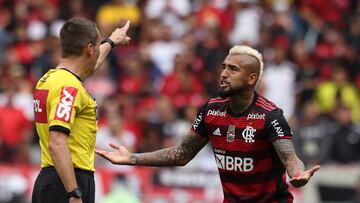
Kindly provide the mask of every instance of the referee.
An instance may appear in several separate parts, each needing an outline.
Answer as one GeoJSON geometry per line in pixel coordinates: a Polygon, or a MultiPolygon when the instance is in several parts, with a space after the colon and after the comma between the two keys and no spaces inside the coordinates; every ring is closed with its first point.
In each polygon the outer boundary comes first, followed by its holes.
{"type": "Polygon", "coordinates": [[[94,203],[95,197],[94,168],[94,147],[96,139],[97,125],[97,104],[89,95],[83,85],[83,81],[97,70],[111,50],[117,45],[127,44],[130,39],[126,33],[129,27],[129,21],[124,27],[115,29],[109,38],[101,43],[98,29],[95,23],[89,20],[81,18],[72,18],[65,23],[61,29],[60,34],[62,57],[57,67],[48,71],[37,83],[34,93],[34,107],[36,128],[40,139],[41,155],[41,170],[35,182],[32,197],[32,203],[94,203]]]}

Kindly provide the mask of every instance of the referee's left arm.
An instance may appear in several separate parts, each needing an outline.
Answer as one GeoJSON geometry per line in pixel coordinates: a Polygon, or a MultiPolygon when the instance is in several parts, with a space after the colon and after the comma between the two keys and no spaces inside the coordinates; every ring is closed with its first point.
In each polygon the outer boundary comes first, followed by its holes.
{"type": "Polygon", "coordinates": [[[68,135],[63,132],[57,131],[50,131],[50,135],[49,148],[50,154],[53,161],[54,166],[58,174],[61,179],[64,186],[67,192],[71,192],[73,189],[78,187],[76,179],[71,155],[68,145],[67,141],[68,135]]]}

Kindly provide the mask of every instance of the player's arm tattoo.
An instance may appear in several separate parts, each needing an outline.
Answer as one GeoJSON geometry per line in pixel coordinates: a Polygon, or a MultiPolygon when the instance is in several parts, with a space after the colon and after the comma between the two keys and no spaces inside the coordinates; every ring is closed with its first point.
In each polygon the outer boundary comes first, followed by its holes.
{"type": "Polygon", "coordinates": [[[290,178],[291,178],[304,171],[305,169],[303,162],[297,157],[292,141],[288,139],[281,139],[277,140],[272,143],[276,152],[277,152],[279,158],[286,168],[288,174],[290,178]]]}
{"type": "Polygon", "coordinates": [[[168,148],[152,152],[146,153],[135,154],[131,154],[131,162],[133,165],[156,166],[181,166],[186,165],[189,161],[193,159],[198,152],[207,144],[209,140],[207,137],[203,137],[198,135],[194,132],[190,131],[183,139],[180,145],[178,146],[168,148]]]}

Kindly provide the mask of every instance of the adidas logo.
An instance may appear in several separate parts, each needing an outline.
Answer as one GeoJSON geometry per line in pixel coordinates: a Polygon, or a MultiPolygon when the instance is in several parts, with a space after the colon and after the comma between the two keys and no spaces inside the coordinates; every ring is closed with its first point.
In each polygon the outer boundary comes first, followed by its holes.
{"type": "Polygon", "coordinates": [[[213,133],[213,135],[221,136],[221,132],[219,128],[217,128],[213,133]]]}

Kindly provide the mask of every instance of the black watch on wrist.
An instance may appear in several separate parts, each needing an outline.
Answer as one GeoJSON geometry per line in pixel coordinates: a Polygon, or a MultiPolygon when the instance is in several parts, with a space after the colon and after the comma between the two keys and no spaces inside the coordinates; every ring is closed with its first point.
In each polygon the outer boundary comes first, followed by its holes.
{"type": "Polygon", "coordinates": [[[81,198],[82,196],[82,190],[81,192],[80,188],[74,188],[72,191],[67,193],[68,198],[74,197],[75,198],[81,198]]]}
{"type": "Polygon", "coordinates": [[[109,38],[104,39],[101,43],[101,44],[105,43],[109,43],[112,49],[115,47],[115,43],[109,38]]]}

